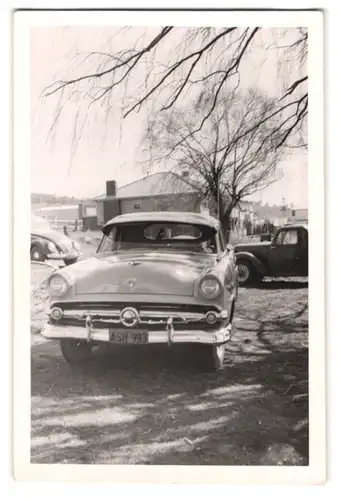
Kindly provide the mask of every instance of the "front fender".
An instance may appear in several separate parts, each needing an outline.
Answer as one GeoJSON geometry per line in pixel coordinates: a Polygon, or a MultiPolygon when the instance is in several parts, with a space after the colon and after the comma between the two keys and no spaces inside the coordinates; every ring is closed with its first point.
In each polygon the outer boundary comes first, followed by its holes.
{"type": "Polygon", "coordinates": [[[34,247],[38,249],[40,251],[41,251],[46,257],[48,253],[48,249],[47,246],[45,242],[39,238],[33,238],[35,239],[31,239],[31,243],[30,248],[31,249],[34,247]]]}
{"type": "Polygon", "coordinates": [[[246,260],[250,262],[258,273],[264,276],[265,274],[265,268],[261,261],[254,255],[252,253],[248,252],[239,252],[235,254],[236,260],[237,262],[242,259],[242,260],[246,260]]]}

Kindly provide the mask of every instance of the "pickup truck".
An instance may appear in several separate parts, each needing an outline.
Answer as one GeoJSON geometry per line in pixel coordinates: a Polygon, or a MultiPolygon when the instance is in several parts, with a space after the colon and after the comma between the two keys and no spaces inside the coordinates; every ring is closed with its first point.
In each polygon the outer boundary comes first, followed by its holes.
{"type": "Polygon", "coordinates": [[[308,226],[304,224],[283,225],[274,232],[269,241],[263,241],[256,243],[248,243],[235,245],[235,252],[238,269],[238,277],[239,285],[245,286],[254,283],[267,276],[274,277],[308,276],[308,226]]]}

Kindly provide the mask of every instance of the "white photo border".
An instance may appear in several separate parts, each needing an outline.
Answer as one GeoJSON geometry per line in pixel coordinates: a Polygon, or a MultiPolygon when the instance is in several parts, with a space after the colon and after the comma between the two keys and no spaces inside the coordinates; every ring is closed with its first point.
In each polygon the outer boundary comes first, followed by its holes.
{"type": "Polygon", "coordinates": [[[168,11],[17,11],[14,15],[14,72],[13,76],[14,180],[14,369],[13,399],[14,409],[14,471],[16,480],[35,481],[77,481],[133,483],[143,483],[270,484],[319,484],[324,482],[326,477],[325,355],[324,236],[324,130],[323,122],[324,110],[323,85],[323,13],[319,11],[241,11],[214,12],[184,11],[180,12],[168,11]],[[225,25],[225,17],[228,25],[278,27],[307,27],[309,31],[309,158],[308,167],[310,256],[309,261],[309,365],[310,461],[308,466],[293,467],[289,466],[196,466],[106,465],[30,464],[31,405],[30,400],[30,266],[28,253],[30,218],[30,175],[29,164],[30,152],[29,31],[36,26],[75,25],[79,26],[120,25],[158,26],[163,25],[189,26],[225,25]]]}

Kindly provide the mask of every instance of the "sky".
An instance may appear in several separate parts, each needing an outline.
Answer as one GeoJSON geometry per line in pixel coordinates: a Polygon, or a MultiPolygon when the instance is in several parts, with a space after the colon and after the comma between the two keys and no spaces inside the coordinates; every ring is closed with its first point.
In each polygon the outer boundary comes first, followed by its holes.
{"type": "MultiPolygon", "coordinates": [[[[119,89],[112,97],[109,108],[101,103],[88,109],[81,102],[79,111],[79,102],[69,101],[63,108],[54,128],[54,118],[60,107],[60,93],[43,98],[43,90],[53,82],[66,76],[79,75],[93,69],[93,58],[78,66],[79,54],[98,51],[111,53],[125,48],[139,36],[141,44],[146,31],[146,37],[158,32],[158,28],[146,29],[132,28],[128,31],[120,32],[114,27],[88,27],[63,26],[31,29],[30,51],[31,62],[31,191],[35,193],[47,193],[84,198],[94,197],[105,192],[105,180],[114,179],[121,186],[145,176],[145,159],[143,137],[148,109],[144,108],[122,120],[121,109],[126,102],[124,88],[119,89]],[[78,115],[78,138],[74,139],[74,123],[78,115]]],[[[307,190],[307,175],[308,171],[307,154],[296,149],[278,165],[283,177],[268,188],[255,195],[255,199],[271,204],[280,203],[283,197],[296,208],[308,207],[307,190]]],[[[253,51],[244,61],[244,69],[241,74],[241,83],[245,88],[253,85],[273,96],[284,77],[278,72],[276,51],[266,51],[264,56],[259,48],[254,47],[253,51]]],[[[162,60],[170,55],[177,40],[173,39],[156,54],[162,60]]],[[[144,81],[148,68],[141,68],[131,81],[132,88],[144,81]]],[[[267,45],[272,41],[272,32],[265,30],[261,42],[267,45]]]]}

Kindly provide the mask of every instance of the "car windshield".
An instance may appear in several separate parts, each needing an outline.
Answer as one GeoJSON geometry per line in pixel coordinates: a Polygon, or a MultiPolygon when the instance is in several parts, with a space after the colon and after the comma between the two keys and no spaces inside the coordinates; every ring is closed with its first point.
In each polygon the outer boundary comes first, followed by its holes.
{"type": "Polygon", "coordinates": [[[32,231],[36,230],[49,230],[50,228],[49,222],[45,219],[34,214],[31,214],[31,229],[32,231]]]}
{"type": "Polygon", "coordinates": [[[136,250],[173,251],[203,253],[217,253],[216,231],[212,227],[193,224],[166,222],[149,223],[145,222],[137,223],[119,224],[112,226],[110,231],[103,239],[98,249],[98,253],[107,252],[136,250]]]}

